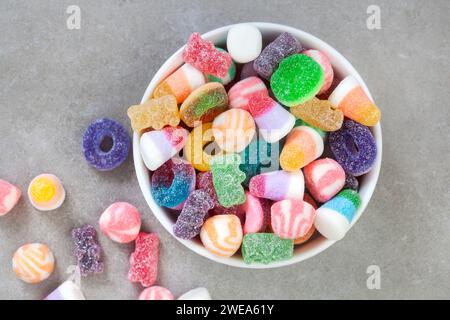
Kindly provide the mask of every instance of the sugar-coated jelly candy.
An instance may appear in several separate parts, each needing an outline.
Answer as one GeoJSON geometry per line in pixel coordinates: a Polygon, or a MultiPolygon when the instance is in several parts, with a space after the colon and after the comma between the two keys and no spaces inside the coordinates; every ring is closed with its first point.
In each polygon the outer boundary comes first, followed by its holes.
{"type": "Polygon", "coordinates": [[[238,217],[234,215],[217,215],[210,217],[206,220],[201,228],[200,237],[203,244],[207,250],[216,255],[223,257],[230,257],[236,253],[242,244],[243,233],[241,223],[238,217]]]}
{"type": "Polygon", "coordinates": [[[345,183],[345,172],[339,163],[332,159],[328,158],[316,160],[306,166],[303,171],[304,173],[306,187],[317,202],[326,202],[337,194],[343,187],[345,183]]]}
{"type": "Polygon", "coordinates": [[[66,280],[45,298],[44,300],[86,300],[79,286],[74,282],[70,280],[66,280]]]}
{"type": "Polygon", "coordinates": [[[139,300],[174,300],[174,297],[172,293],[166,288],[159,286],[153,286],[143,290],[139,296],[139,300]]]}
{"type": "Polygon", "coordinates": [[[99,221],[99,225],[102,232],[112,240],[119,243],[128,243],[136,239],[141,227],[141,219],[140,214],[136,207],[126,202],[117,202],[110,205],[101,215],[99,221]]]}
{"type": "Polygon", "coordinates": [[[207,289],[203,287],[199,287],[191,290],[181,295],[177,300],[212,300],[212,299],[207,289]]]}
{"type": "Polygon", "coordinates": [[[368,96],[356,78],[352,76],[348,76],[343,79],[330,95],[328,99],[331,103],[339,108],[343,112],[345,116],[365,126],[375,126],[380,121],[381,113],[378,108],[368,96]]]}
{"type": "MultiPolygon", "coordinates": [[[[254,65],[254,61],[252,61],[247,63],[242,66],[239,79],[242,80],[251,77],[257,77],[259,76],[257,72],[255,70],[253,66],[254,65]]],[[[231,107],[231,102],[230,105],[231,107]]]]}
{"type": "Polygon", "coordinates": [[[150,131],[143,134],[140,139],[140,152],[143,160],[146,166],[149,170],[154,171],[179,152],[183,148],[186,143],[189,132],[185,129],[181,127],[166,127],[161,130],[150,131]]]}
{"type": "Polygon", "coordinates": [[[273,74],[270,80],[271,89],[279,102],[290,107],[303,103],[314,97],[318,93],[324,82],[324,72],[318,63],[308,56],[301,54],[295,54],[282,60],[278,68],[273,74]]]}
{"type": "Polygon", "coordinates": [[[196,68],[206,74],[211,74],[217,77],[225,77],[232,63],[232,59],[229,53],[217,49],[211,41],[204,40],[199,33],[193,33],[189,38],[187,43],[182,53],[183,60],[187,63],[191,64],[196,68]]]}
{"type": "Polygon", "coordinates": [[[334,106],[327,100],[321,100],[317,98],[313,97],[313,98],[300,105],[296,106],[290,108],[291,113],[296,117],[303,120],[307,123],[324,131],[335,131],[341,128],[344,118],[342,111],[334,106]]]}
{"type": "Polygon", "coordinates": [[[275,40],[265,47],[259,56],[254,62],[254,68],[263,79],[269,80],[281,61],[285,58],[301,51],[302,47],[300,43],[292,34],[285,32],[278,36],[275,40]]]}
{"type": "Polygon", "coordinates": [[[329,138],[329,145],[334,158],[343,168],[347,172],[355,176],[359,176],[366,173],[371,170],[375,162],[377,154],[377,148],[375,140],[368,128],[358,123],[351,120],[345,120],[341,129],[337,131],[330,133],[329,138]]]}
{"type": "Polygon", "coordinates": [[[315,210],[310,204],[302,200],[283,200],[274,203],[271,207],[271,226],[275,234],[284,239],[291,239],[293,240],[306,235],[313,225],[315,216],[316,215],[315,210]]]}
{"type": "Polygon", "coordinates": [[[12,259],[12,266],[15,273],[18,278],[23,281],[32,284],[38,283],[48,278],[53,273],[55,261],[53,254],[46,244],[36,243],[32,243],[30,244],[26,244],[20,247],[15,253],[12,259]]]}
{"type": "Polygon", "coordinates": [[[290,172],[280,170],[260,174],[250,179],[249,190],[251,194],[257,197],[278,201],[286,199],[293,199],[302,200],[304,195],[304,179],[302,171],[290,172]]]}
{"type": "Polygon", "coordinates": [[[102,249],[98,241],[97,237],[97,233],[94,227],[87,224],[77,228],[72,229],[72,237],[75,247],[74,254],[77,259],[77,264],[80,269],[80,273],[82,276],[86,276],[92,273],[102,273],[104,270],[104,264],[102,256],[102,249]]]}
{"type": "Polygon", "coordinates": [[[251,233],[264,232],[268,224],[270,217],[270,212],[271,204],[269,200],[255,197],[250,193],[246,191],[246,202],[242,206],[245,213],[245,222],[243,226],[243,230],[244,234],[251,233]]]}
{"type": "Polygon", "coordinates": [[[358,179],[354,176],[346,172],[345,175],[345,184],[343,188],[345,189],[346,188],[358,191],[359,187],[359,183],[358,179]]]}
{"type": "Polygon", "coordinates": [[[9,212],[13,209],[18,202],[21,196],[21,191],[19,188],[4,180],[0,179],[0,216],[6,215],[9,212]]]}
{"type": "Polygon", "coordinates": [[[134,131],[139,132],[145,129],[150,129],[161,130],[165,125],[176,126],[180,123],[180,116],[176,99],[173,95],[167,95],[158,98],[146,100],[143,104],[130,106],[127,111],[127,114],[131,121],[131,125],[134,131]]]}
{"type": "MultiPolygon", "coordinates": [[[[236,75],[236,66],[233,60],[227,73],[226,76],[222,77],[218,77],[210,74],[207,74],[206,77],[208,82],[216,82],[226,85],[233,81],[236,75]]],[[[216,48],[220,51],[226,52],[226,51],[220,48],[216,48]]]]}
{"type": "Polygon", "coordinates": [[[250,98],[255,95],[267,96],[268,92],[267,88],[263,81],[257,77],[253,76],[244,79],[238,82],[231,87],[228,93],[229,99],[229,104],[231,108],[238,108],[243,109],[248,111],[249,103],[250,98]]]}
{"type": "Polygon", "coordinates": [[[229,30],[227,36],[227,48],[233,60],[239,63],[246,63],[251,61],[255,59],[260,55],[262,48],[262,35],[258,28],[249,23],[243,23],[232,26],[229,30]]]}
{"type": "Polygon", "coordinates": [[[326,55],[326,54],[318,50],[314,50],[310,49],[312,50],[306,50],[302,52],[304,54],[310,57],[314,60],[320,65],[324,72],[324,82],[319,92],[318,93],[319,95],[324,93],[331,87],[334,77],[334,72],[331,64],[329,59],[326,55]]]}
{"type": "Polygon", "coordinates": [[[249,110],[257,125],[260,133],[264,140],[270,143],[273,143],[279,141],[287,135],[295,125],[295,117],[274,100],[268,96],[262,95],[254,95],[250,98],[249,105],[249,110]]]}
{"type": "Polygon", "coordinates": [[[56,209],[60,207],[64,201],[66,193],[62,183],[59,178],[52,174],[42,174],[35,177],[30,183],[28,189],[28,196],[31,203],[35,208],[41,211],[48,211],[56,209]]]}
{"type": "Polygon", "coordinates": [[[151,192],[154,199],[157,204],[171,209],[180,210],[183,206],[190,193],[195,189],[196,179],[196,175],[195,170],[190,163],[184,160],[176,158],[172,158],[165,163],[155,171],[153,173],[151,179],[151,192]]]}
{"type": "Polygon", "coordinates": [[[293,240],[283,239],[272,233],[249,233],[244,236],[242,247],[242,253],[243,259],[246,264],[258,263],[267,264],[277,261],[290,259],[293,255],[293,240]]]}
{"type": "Polygon", "coordinates": [[[316,211],[315,226],[318,231],[326,238],[332,240],[339,240],[343,238],[349,229],[355,214],[361,203],[361,199],[359,195],[355,190],[346,189],[324,204],[316,211]]]}
{"type": "Polygon", "coordinates": [[[187,126],[192,127],[198,126],[202,122],[211,122],[216,116],[224,111],[228,108],[228,96],[223,85],[217,82],[210,82],[193,91],[183,103],[180,108],[180,113],[181,119],[187,126]]]}
{"type": "Polygon", "coordinates": [[[130,268],[128,274],[128,279],[132,282],[140,282],[143,287],[151,287],[155,282],[157,277],[159,254],[159,239],[156,233],[150,233],[140,232],[135,241],[135,251],[130,256],[129,263],[130,261],[130,268]]]}
{"type": "Polygon", "coordinates": [[[313,129],[307,126],[300,126],[293,129],[288,136],[285,144],[280,155],[280,164],[283,169],[287,171],[297,171],[322,155],[324,148],[324,142],[320,135],[313,129]]]}
{"type": "Polygon", "coordinates": [[[212,129],[215,141],[220,148],[226,152],[231,153],[235,152],[238,153],[245,149],[252,140],[256,131],[255,122],[252,116],[248,111],[241,109],[231,109],[222,113],[215,118],[212,125],[212,129]]]}

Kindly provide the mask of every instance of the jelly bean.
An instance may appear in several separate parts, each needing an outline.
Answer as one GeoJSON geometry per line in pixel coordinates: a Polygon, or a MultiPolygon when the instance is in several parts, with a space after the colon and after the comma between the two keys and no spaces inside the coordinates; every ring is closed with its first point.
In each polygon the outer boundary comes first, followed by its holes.
{"type": "Polygon", "coordinates": [[[251,76],[234,84],[231,88],[228,93],[229,99],[229,104],[231,108],[238,108],[243,109],[248,111],[249,101],[252,96],[257,95],[268,96],[268,91],[263,81],[257,77],[251,76]]]}
{"type": "Polygon", "coordinates": [[[26,283],[35,284],[47,279],[53,272],[55,263],[53,254],[45,244],[37,243],[32,243],[30,244],[26,244],[20,247],[15,253],[12,259],[12,266],[15,273],[18,278],[26,283]]]}
{"type": "Polygon", "coordinates": [[[361,199],[358,193],[353,190],[346,189],[324,204],[316,211],[315,227],[325,238],[332,240],[339,240],[343,238],[349,229],[355,214],[361,203],[361,199]]]}
{"type": "Polygon", "coordinates": [[[279,141],[287,135],[295,125],[295,117],[269,96],[255,95],[251,97],[249,104],[249,111],[254,118],[263,139],[270,143],[273,143],[279,141]]]}
{"type": "Polygon", "coordinates": [[[377,106],[373,103],[359,83],[353,76],[346,76],[340,83],[331,94],[328,99],[331,103],[339,108],[343,112],[345,116],[365,126],[375,126],[380,121],[381,113],[377,106]]]}
{"type": "Polygon", "coordinates": [[[131,121],[131,125],[134,131],[139,132],[145,129],[150,129],[161,130],[165,125],[176,126],[180,123],[180,116],[176,99],[173,95],[167,95],[159,98],[147,100],[147,101],[140,105],[135,105],[128,108],[127,114],[131,121]]]}
{"type": "Polygon", "coordinates": [[[136,207],[126,202],[116,202],[109,206],[101,215],[99,221],[99,225],[102,232],[112,240],[119,243],[128,243],[135,240],[140,230],[141,222],[140,214],[136,207]]]}
{"type": "Polygon", "coordinates": [[[227,48],[233,60],[239,63],[246,63],[251,61],[255,59],[260,55],[262,48],[262,35],[258,28],[250,24],[238,24],[231,27],[228,32],[227,39],[227,48]]]}
{"type": "Polygon", "coordinates": [[[147,132],[142,135],[140,139],[140,151],[143,161],[149,170],[154,171],[179,152],[183,148],[187,141],[188,134],[189,134],[187,130],[181,127],[166,127],[161,130],[147,132]]]}
{"type": "Polygon", "coordinates": [[[335,132],[330,133],[329,140],[329,144],[334,158],[343,168],[347,172],[355,176],[359,176],[366,173],[371,170],[375,162],[377,154],[377,146],[374,138],[368,128],[351,120],[345,120],[341,129],[335,132]]]}
{"type": "Polygon", "coordinates": [[[129,263],[130,261],[130,268],[128,274],[128,279],[132,282],[140,282],[143,287],[151,287],[155,282],[157,277],[159,254],[159,239],[157,234],[140,232],[135,241],[135,251],[130,256],[129,263]]]}
{"type": "Polygon", "coordinates": [[[316,130],[319,135],[320,135],[324,140],[327,134],[327,133],[316,127],[315,127],[300,119],[296,119],[296,121],[294,127],[302,126],[306,126],[310,127],[315,130],[316,130]]]}
{"type": "Polygon", "coordinates": [[[178,210],[182,209],[183,206],[190,193],[195,189],[196,179],[195,169],[193,168],[191,164],[184,160],[176,158],[172,158],[154,172],[151,178],[151,192],[154,199],[157,204],[171,209],[178,210]]]}
{"type": "Polygon", "coordinates": [[[216,116],[224,111],[228,108],[228,96],[223,85],[217,82],[210,82],[193,91],[183,103],[180,108],[180,115],[182,120],[187,126],[192,127],[198,126],[202,122],[211,122],[216,116]]]}
{"type": "Polygon", "coordinates": [[[234,152],[238,153],[245,149],[252,140],[256,132],[255,123],[251,114],[247,111],[240,109],[231,109],[217,116],[214,120],[212,125],[212,129],[215,140],[219,147],[226,152],[232,153],[234,152]]]}
{"type": "Polygon", "coordinates": [[[15,207],[19,200],[21,196],[21,191],[19,188],[4,180],[0,179],[0,216],[6,215],[9,212],[15,207]]]}
{"type": "Polygon", "coordinates": [[[270,217],[270,201],[266,199],[261,199],[254,196],[250,193],[246,191],[246,202],[242,206],[245,213],[245,223],[243,227],[243,234],[251,233],[264,232],[268,224],[270,217]]]}
{"type": "Polygon", "coordinates": [[[293,240],[306,235],[313,224],[315,216],[315,209],[307,202],[300,200],[283,200],[274,203],[271,208],[271,225],[275,234],[284,239],[291,239],[293,240]]]}
{"type": "Polygon", "coordinates": [[[334,77],[334,72],[331,64],[329,59],[326,55],[326,54],[318,50],[307,50],[302,52],[304,54],[310,57],[314,60],[320,65],[324,72],[324,78],[325,76],[324,82],[319,92],[318,93],[319,95],[324,93],[331,87],[334,77]]]}
{"type": "Polygon", "coordinates": [[[345,184],[343,188],[346,189],[351,189],[355,191],[358,191],[359,187],[359,182],[357,178],[350,174],[346,172],[345,175],[345,184]]]}
{"type": "MultiPolygon", "coordinates": [[[[254,64],[254,60],[243,65],[241,69],[240,76],[240,80],[242,80],[251,77],[257,77],[259,76],[257,72],[255,70],[253,66],[254,64]]],[[[230,101],[230,105],[231,107],[231,103],[230,101]]]]}
{"type": "Polygon", "coordinates": [[[235,205],[241,204],[245,202],[245,193],[241,184],[245,179],[245,174],[238,169],[241,162],[240,156],[236,154],[227,154],[220,156],[216,156],[212,159],[211,166],[214,187],[220,204],[225,207],[228,208],[235,205]]]}
{"type": "Polygon", "coordinates": [[[318,93],[324,82],[324,73],[320,65],[311,58],[302,54],[295,54],[282,60],[278,68],[273,74],[270,80],[271,89],[279,102],[290,107],[303,103],[311,99],[318,93]]]}
{"type": "Polygon", "coordinates": [[[278,201],[286,199],[301,200],[303,199],[304,191],[304,179],[302,171],[292,172],[288,172],[280,170],[260,174],[250,179],[249,190],[251,194],[257,197],[278,201]]]}
{"type": "Polygon", "coordinates": [[[242,247],[242,255],[243,259],[246,264],[258,263],[267,264],[277,261],[290,259],[293,255],[293,241],[288,239],[282,239],[271,233],[249,233],[244,236],[242,247]]]}
{"type": "Polygon", "coordinates": [[[345,172],[339,163],[332,159],[328,158],[316,160],[306,166],[303,171],[304,171],[305,181],[306,187],[317,202],[326,202],[336,195],[343,187],[345,183],[345,172]]]}
{"type": "Polygon", "coordinates": [[[77,228],[72,229],[72,237],[75,246],[74,253],[77,259],[77,263],[80,270],[80,275],[85,276],[92,273],[102,273],[104,270],[104,263],[102,257],[102,249],[98,241],[97,237],[97,233],[94,227],[87,224],[77,228]]]}
{"type": "Polygon", "coordinates": [[[212,42],[203,39],[199,33],[193,33],[189,38],[187,43],[182,53],[183,60],[187,63],[191,64],[196,68],[206,74],[211,74],[217,77],[225,77],[232,63],[232,59],[228,52],[217,50],[212,42]]]}
{"type": "Polygon", "coordinates": [[[230,257],[236,253],[241,246],[243,235],[241,223],[238,217],[234,215],[216,215],[208,218],[203,225],[200,234],[201,241],[208,251],[216,255],[224,257],[230,257]]]}
{"type": "Polygon", "coordinates": [[[288,136],[285,144],[280,155],[280,164],[283,169],[287,171],[297,171],[322,155],[324,148],[324,142],[320,135],[312,128],[305,126],[300,126],[294,128],[288,136]]]}
{"type": "Polygon", "coordinates": [[[163,287],[159,286],[153,286],[143,290],[139,296],[139,300],[174,300],[174,296],[173,295],[169,290],[163,287]]]}
{"type": "Polygon", "coordinates": [[[191,290],[181,295],[178,299],[179,300],[212,300],[212,299],[207,289],[202,287],[200,287],[191,290]]]}
{"type": "Polygon", "coordinates": [[[35,208],[41,211],[47,211],[54,210],[60,207],[64,201],[66,193],[62,183],[59,178],[54,175],[50,174],[42,174],[35,177],[30,183],[28,189],[28,196],[31,203],[35,208]]]}
{"type": "Polygon", "coordinates": [[[311,125],[320,129],[324,131],[335,131],[341,128],[344,119],[344,115],[340,109],[336,109],[328,100],[321,100],[317,98],[313,97],[312,99],[304,103],[294,107],[290,108],[291,113],[296,117],[301,119],[311,125]]]}
{"type": "Polygon", "coordinates": [[[57,288],[47,296],[44,300],[86,300],[79,286],[72,281],[68,280],[64,282],[57,288]]]}
{"type": "MultiPolygon", "coordinates": [[[[210,74],[206,75],[208,82],[218,82],[224,85],[226,85],[233,81],[236,75],[236,66],[234,62],[232,60],[232,62],[226,76],[224,77],[218,77],[210,74]]],[[[226,51],[220,48],[216,48],[220,51],[226,52],[226,51]]]]}
{"type": "Polygon", "coordinates": [[[280,35],[272,42],[267,46],[263,50],[260,55],[254,62],[254,68],[262,78],[269,80],[274,72],[278,67],[279,63],[285,58],[301,51],[302,47],[300,43],[292,34],[285,32],[280,35]]]}

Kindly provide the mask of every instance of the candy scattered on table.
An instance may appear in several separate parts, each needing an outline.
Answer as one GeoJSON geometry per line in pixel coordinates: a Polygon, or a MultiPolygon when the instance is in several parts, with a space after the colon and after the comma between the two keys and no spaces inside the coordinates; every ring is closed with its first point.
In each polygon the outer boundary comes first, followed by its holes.
{"type": "Polygon", "coordinates": [[[243,109],[248,111],[249,103],[251,97],[255,96],[268,96],[268,91],[266,86],[262,80],[255,76],[251,76],[244,79],[238,82],[231,87],[228,93],[229,99],[229,104],[230,108],[238,108],[243,109]]]}
{"type": "Polygon", "coordinates": [[[53,254],[45,244],[37,243],[32,243],[30,244],[26,244],[17,249],[12,259],[12,266],[15,273],[18,278],[23,281],[31,284],[35,284],[45,280],[51,275],[54,269],[55,262],[53,254]]]}
{"type": "Polygon", "coordinates": [[[174,296],[173,295],[169,290],[163,287],[159,286],[153,286],[143,290],[139,296],[139,300],[174,300],[174,296]]]}
{"type": "Polygon", "coordinates": [[[293,255],[293,240],[279,238],[278,236],[272,233],[249,233],[244,236],[242,246],[242,256],[245,263],[250,264],[257,263],[268,264],[272,262],[290,259],[293,255]]]}
{"type": "Polygon", "coordinates": [[[66,195],[65,190],[59,178],[52,174],[42,174],[35,177],[30,183],[28,189],[28,196],[31,203],[35,208],[41,211],[47,211],[54,210],[60,207],[64,201],[66,195]]]}
{"type": "Polygon", "coordinates": [[[201,229],[200,238],[204,246],[213,254],[223,257],[230,257],[236,253],[240,247],[242,242],[243,234],[241,223],[238,217],[234,215],[216,215],[208,218],[204,223],[201,229]]]}
{"type": "Polygon", "coordinates": [[[102,256],[103,254],[102,249],[98,241],[97,236],[97,232],[93,226],[87,224],[77,228],[72,229],[72,237],[75,247],[74,254],[77,259],[77,264],[80,269],[80,273],[83,277],[93,273],[102,273],[104,270],[104,264],[102,256]]]}
{"type": "Polygon", "coordinates": [[[3,216],[10,212],[16,205],[18,202],[21,196],[21,191],[19,188],[4,180],[0,179],[0,216],[3,216]]]}
{"type": "Polygon", "coordinates": [[[199,287],[191,290],[181,295],[177,300],[212,300],[212,299],[207,289],[203,287],[199,287]]]}
{"type": "Polygon", "coordinates": [[[321,100],[315,97],[302,104],[290,108],[290,112],[296,117],[304,121],[312,126],[316,127],[324,131],[335,131],[341,128],[344,118],[344,116],[341,110],[336,108],[327,100],[321,100]]]}
{"type": "Polygon", "coordinates": [[[301,237],[305,236],[311,228],[314,222],[315,214],[316,216],[315,209],[310,204],[302,200],[283,200],[274,203],[271,207],[271,226],[274,233],[283,239],[290,239],[294,240],[301,237]]]}
{"type": "Polygon", "coordinates": [[[159,237],[154,233],[148,233],[140,232],[135,241],[135,251],[130,256],[130,269],[128,273],[128,279],[132,282],[140,282],[143,287],[151,287],[155,282],[157,277],[159,254],[159,237]]]}
{"type": "Polygon", "coordinates": [[[99,225],[102,232],[112,240],[119,243],[128,243],[135,240],[140,230],[141,222],[140,214],[136,207],[126,202],[116,202],[109,206],[101,215],[99,221],[99,225]]]}
{"type": "Polygon", "coordinates": [[[284,200],[285,199],[302,200],[304,195],[304,177],[302,171],[293,172],[289,172],[281,170],[277,170],[260,174],[250,179],[249,190],[251,194],[257,197],[264,198],[276,201],[284,200]]]}
{"type": "MultiPolygon", "coordinates": [[[[209,83],[210,82],[216,82],[226,85],[233,81],[236,75],[236,66],[234,62],[232,60],[232,62],[225,77],[218,77],[211,74],[207,74],[206,77],[209,83]]],[[[216,48],[220,51],[226,52],[226,51],[220,48],[216,48]]]]}
{"type": "Polygon", "coordinates": [[[45,298],[44,300],[86,300],[81,290],[77,284],[70,280],[66,280],[45,298]]]}
{"type": "Polygon", "coordinates": [[[318,95],[320,95],[324,93],[331,87],[334,77],[334,71],[328,57],[322,52],[318,50],[306,50],[301,53],[310,57],[314,60],[320,65],[324,72],[324,82],[319,92],[318,91],[318,95]]]}
{"type": "Polygon", "coordinates": [[[242,206],[245,213],[245,222],[243,226],[243,234],[251,233],[264,232],[269,222],[270,216],[270,212],[271,204],[269,200],[265,199],[261,199],[254,196],[249,192],[246,192],[246,202],[242,206]]]}
{"type": "Polygon", "coordinates": [[[262,37],[261,33],[258,28],[250,24],[237,24],[230,28],[228,32],[227,39],[227,48],[233,60],[239,63],[246,63],[252,61],[257,58],[260,54],[262,49],[262,37]]]}

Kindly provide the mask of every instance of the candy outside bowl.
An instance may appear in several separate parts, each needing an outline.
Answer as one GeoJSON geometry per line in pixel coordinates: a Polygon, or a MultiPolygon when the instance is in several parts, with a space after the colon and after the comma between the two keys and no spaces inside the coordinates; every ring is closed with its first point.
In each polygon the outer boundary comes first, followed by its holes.
{"type": "MultiPolygon", "coordinates": [[[[290,265],[313,257],[333,245],[336,241],[329,240],[318,234],[306,243],[295,247],[293,257],[287,260],[275,262],[266,265],[262,264],[245,264],[241,255],[237,254],[230,258],[222,258],[214,255],[207,250],[198,239],[186,240],[176,238],[172,230],[175,219],[174,213],[156,204],[150,192],[150,173],[143,163],[139,148],[139,134],[135,132],[133,138],[133,154],[136,173],[139,184],[145,199],[153,213],[168,232],[189,249],[204,257],[220,263],[232,266],[246,268],[273,268],[290,265]]],[[[261,30],[265,44],[283,32],[288,32],[297,37],[305,48],[311,48],[320,50],[328,56],[336,74],[341,78],[352,74],[358,80],[371,99],[373,99],[365,83],[359,74],[346,58],[330,45],[306,32],[280,24],[255,22],[251,23],[261,30]]],[[[351,224],[351,228],[357,222],[366,208],[374,191],[380,172],[382,153],[382,137],[381,126],[378,124],[371,129],[376,141],[378,151],[375,163],[371,171],[360,179],[360,186],[359,193],[361,197],[361,204],[351,224]]],[[[183,64],[182,55],[183,46],[175,52],[160,68],[154,76],[147,88],[141,102],[146,101],[159,83],[183,64]]],[[[202,35],[203,38],[211,41],[218,45],[226,44],[227,34],[232,25],[213,30],[202,35]]]]}

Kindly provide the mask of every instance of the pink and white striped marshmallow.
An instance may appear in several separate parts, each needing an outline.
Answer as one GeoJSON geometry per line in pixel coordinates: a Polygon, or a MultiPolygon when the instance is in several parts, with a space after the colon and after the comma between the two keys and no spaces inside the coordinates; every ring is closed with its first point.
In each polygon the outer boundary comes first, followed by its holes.
{"type": "Polygon", "coordinates": [[[271,225],[275,234],[284,239],[296,239],[305,236],[310,230],[312,225],[313,225],[316,213],[314,208],[307,202],[300,200],[283,200],[273,204],[271,208],[271,225]]]}
{"type": "Polygon", "coordinates": [[[172,293],[167,289],[163,287],[159,286],[153,286],[143,290],[139,297],[139,300],[174,300],[174,297],[172,293]]]}
{"type": "Polygon", "coordinates": [[[328,158],[322,158],[314,161],[306,166],[304,169],[305,182],[306,186],[313,198],[319,202],[326,202],[336,195],[341,190],[345,184],[345,172],[339,163],[332,159],[328,158]]]}

